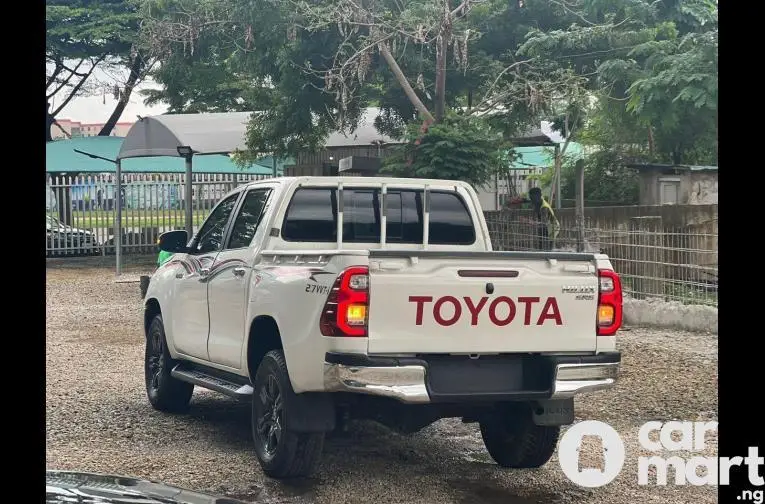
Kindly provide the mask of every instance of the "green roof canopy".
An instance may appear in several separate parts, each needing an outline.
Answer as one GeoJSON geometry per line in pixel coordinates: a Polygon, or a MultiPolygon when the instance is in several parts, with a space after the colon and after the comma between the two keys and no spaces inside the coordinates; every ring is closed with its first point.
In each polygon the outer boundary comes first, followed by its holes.
{"type": "MultiPolygon", "coordinates": [[[[46,172],[51,173],[107,173],[115,171],[115,164],[104,160],[91,158],[75,151],[75,149],[115,161],[125,138],[119,137],[95,136],[52,141],[46,144],[46,172]]],[[[193,168],[195,173],[272,175],[273,171],[273,159],[269,156],[261,159],[246,169],[239,168],[228,155],[213,154],[195,156],[193,168]]],[[[127,173],[185,173],[184,159],[179,157],[143,157],[122,159],[122,172],[127,173]]],[[[277,163],[277,172],[282,175],[284,164],[292,161],[286,160],[277,163]]]]}

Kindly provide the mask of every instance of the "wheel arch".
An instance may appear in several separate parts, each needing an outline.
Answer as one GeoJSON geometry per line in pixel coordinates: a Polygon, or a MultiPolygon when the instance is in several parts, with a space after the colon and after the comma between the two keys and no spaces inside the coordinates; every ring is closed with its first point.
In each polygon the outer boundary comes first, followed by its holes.
{"type": "Polygon", "coordinates": [[[272,350],[279,350],[284,351],[281,335],[277,321],[271,315],[258,315],[252,321],[249,328],[245,355],[248,375],[252,383],[254,383],[255,374],[259,364],[267,353],[272,350]]]}
{"type": "Polygon", "coordinates": [[[144,334],[145,338],[148,335],[149,327],[152,321],[156,315],[161,315],[162,313],[161,307],[159,301],[155,298],[151,298],[145,301],[144,308],[144,334]]]}

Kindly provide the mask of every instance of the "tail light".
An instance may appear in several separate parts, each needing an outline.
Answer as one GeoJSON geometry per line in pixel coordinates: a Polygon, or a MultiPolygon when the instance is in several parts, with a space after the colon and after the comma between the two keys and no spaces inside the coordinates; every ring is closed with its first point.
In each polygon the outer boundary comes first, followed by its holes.
{"type": "Polygon", "coordinates": [[[349,267],[339,274],[331,290],[320,318],[320,332],[325,336],[354,337],[365,337],[367,333],[368,310],[369,300],[369,276],[367,267],[349,267]]]}
{"type": "Polygon", "coordinates": [[[599,289],[597,315],[597,336],[611,336],[615,334],[621,326],[623,308],[621,283],[618,274],[611,270],[602,269],[598,271],[599,283],[599,289]]]}

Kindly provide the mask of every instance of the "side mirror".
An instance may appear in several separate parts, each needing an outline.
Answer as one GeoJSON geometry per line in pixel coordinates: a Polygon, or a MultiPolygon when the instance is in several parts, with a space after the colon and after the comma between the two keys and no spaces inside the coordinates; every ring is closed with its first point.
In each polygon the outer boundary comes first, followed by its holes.
{"type": "Polygon", "coordinates": [[[159,237],[159,242],[158,240],[159,249],[166,252],[177,253],[185,253],[187,249],[188,236],[186,230],[175,230],[162,233],[159,237]]]}

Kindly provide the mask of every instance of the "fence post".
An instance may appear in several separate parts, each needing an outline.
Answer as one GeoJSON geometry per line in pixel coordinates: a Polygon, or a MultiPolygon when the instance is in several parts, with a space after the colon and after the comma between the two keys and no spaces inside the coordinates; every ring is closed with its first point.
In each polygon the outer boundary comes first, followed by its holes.
{"type": "Polygon", "coordinates": [[[577,183],[576,206],[577,247],[577,252],[584,252],[584,164],[583,160],[576,161],[577,183]]]}
{"type": "Polygon", "coordinates": [[[123,244],[122,237],[122,207],[123,203],[122,196],[122,182],[121,159],[117,159],[116,164],[116,192],[115,196],[116,202],[115,225],[115,249],[116,271],[116,276],[120,276],[122,273],[122,248],[123,244]]]}
{"type": "Polygon", "coordinates": [[[630,256],[628,260],[635,265],[634,274],[633,297],[640,299],[647,297],[658,297],[663,298],[665,295],[663,281],[664,277],[663,273],[665,260],[664,253],[662,217],[658,216],[630,217],[630,256]]]}

